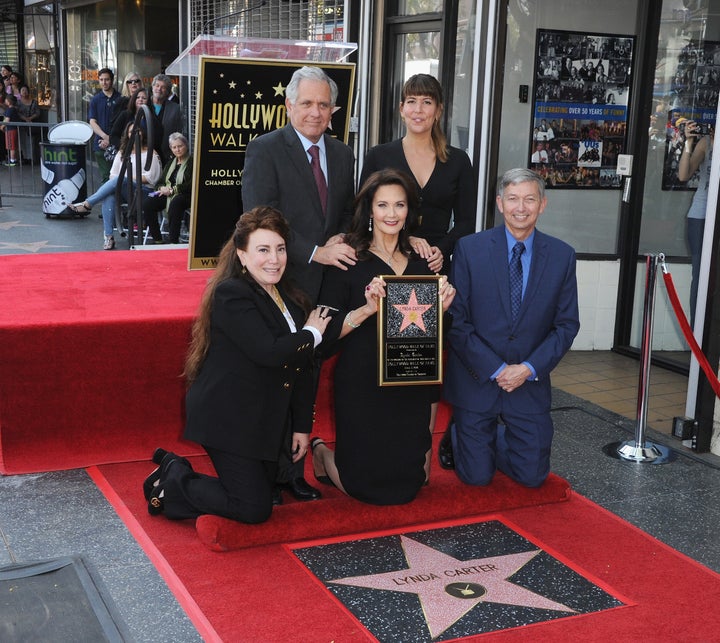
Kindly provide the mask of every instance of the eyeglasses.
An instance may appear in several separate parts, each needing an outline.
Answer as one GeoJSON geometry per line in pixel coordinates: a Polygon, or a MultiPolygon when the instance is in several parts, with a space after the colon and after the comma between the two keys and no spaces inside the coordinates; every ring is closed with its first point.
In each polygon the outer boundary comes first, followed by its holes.
{"type": "Polygon", "coordinates": [[[139,79],[131,79],[127,81],[126,82],[127,85],[133,84],[137,84],[141,83],[141,80],[139,79]]]}

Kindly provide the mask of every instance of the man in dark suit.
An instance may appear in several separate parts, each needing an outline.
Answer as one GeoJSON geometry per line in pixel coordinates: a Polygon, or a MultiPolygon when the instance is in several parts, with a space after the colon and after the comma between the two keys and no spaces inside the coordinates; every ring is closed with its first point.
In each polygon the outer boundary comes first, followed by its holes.
{"type": "Polygon", "coordinates": [[[317,67],[303,67],[296,71],[286,89],[286,107],[290,123],[284,127],[256,138],[247,144],[242,184],[243,209],[247,210],[259,205],[269,205],[278,209],[289,222],[293,234],[288,249],[294,278],[315,302],[319,293],[324,265],[334,265],[341,268],[356,261],[354,250],[343,242],[339,233],[347,231],[351,219],[354,194],[354,158],[351,148],[326,133],[337,97],[336,83],[317,67]],[[312,159],[310,149],[313,145],[319,147],[319,161],[327,187],[326,205],[322,205],[320,192],[311,167],[312,159]]]}
{"type": "MultiPolygon", "coordinates": [[[[352,214],[354,191],[354,155],[349,147],[327,133],[338,92],[336,83],[320,68],[306,66],[295,71],[285,91],[289,125],[251,140],[247,145],[242,183],[243,209],[248,210],[259,205],[269,205],[279,210],[289,222],[291,230],[288,252],[292,273],[298,285],[317,303],[324,267],[331,264],[343,269],[357,261],[354,250],[343,241],[342,232],[348,229],[352,214]]],[[[280,464],[278,482],[299,500],[312,500],[320,497],[320,493],[306,482],[303,475],[303,459],[293,464],[287,452],[280,464]]]]}
{"type": "Polygon", "coordinates": [[[531,487],[541,486],[549,473],[553,425],[550,413],[551,399],[550,373],[570,347],[579,329],[575,252],[569,245],[536,229],[537,219],[546,207],[543,179],[530,170],[520,168],[510,170],[502,177],[496,201],[506,225],[464,237],[456,244],[450,280],[458,291],[450,309],[454,319],[448,336],[449,352],[444,388],[444,398],[453,405],[454,424],[450,428],[455,468],[459,478],[468,484],[488,485],[497,469],[521,484],[531,487]]]}
{"type": "Polygon", "coordinates": [[[158,74],[152,80],[152,102],[150,106],[154,111],[159,121],[162,125],[160,148],[163,164],[169,161],[172,157],[169,145],[169,135],[177,132],[186,134],[181,107],[176,101],[169,101],[172,90],[172,81],[166,74],[158,74]]]}

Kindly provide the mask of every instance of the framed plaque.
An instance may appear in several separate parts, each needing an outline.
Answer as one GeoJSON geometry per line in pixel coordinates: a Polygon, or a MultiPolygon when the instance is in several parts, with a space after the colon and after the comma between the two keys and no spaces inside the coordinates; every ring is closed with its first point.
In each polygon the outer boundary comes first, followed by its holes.
{"type": "Polygon", "coordinates": [[[381,301],[378,313],[378,382],[380,386],[438,384],[442,383],[442,304],[439,291],[441,277],[437,275],[427,276],[408,276],[382,275],[386,288],[386,296],[381,301]]]}

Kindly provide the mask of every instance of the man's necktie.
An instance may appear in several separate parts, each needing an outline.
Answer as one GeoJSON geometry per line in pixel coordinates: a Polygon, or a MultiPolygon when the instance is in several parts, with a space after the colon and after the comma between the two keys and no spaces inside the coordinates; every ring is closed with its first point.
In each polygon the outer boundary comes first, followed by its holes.
{"type": "Polygon", "coordinates": [[[512,250],[512,255],[509,264],[509,272],[510,294],[512,320],[515,321],[520,309],[522,299],[523,277],[523,272],[521,260],[521,256],[525,249],[524,243],[517,241],[512,250]]]}
{"type": "Polygon", "coordinates": [[[319,147],[316,145],[311,145],[308,151],[311,157],[311,168],[314,176],[321,202],[323,213],[326,213],[327,199],[327,183],[320,164],[319,153],[319,147]]]}

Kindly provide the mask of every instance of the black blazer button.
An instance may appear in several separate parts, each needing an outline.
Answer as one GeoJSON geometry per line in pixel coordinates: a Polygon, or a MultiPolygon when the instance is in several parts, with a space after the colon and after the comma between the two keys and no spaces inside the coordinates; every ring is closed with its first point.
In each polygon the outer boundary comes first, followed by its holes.
{"type": "Polygon", "coordinates": [[[283,386],[285,389],[289,389],[290,388],[290,384],[289,382],[285,382],[283,385],[283,386]]]}

